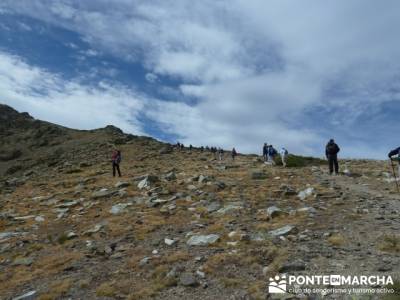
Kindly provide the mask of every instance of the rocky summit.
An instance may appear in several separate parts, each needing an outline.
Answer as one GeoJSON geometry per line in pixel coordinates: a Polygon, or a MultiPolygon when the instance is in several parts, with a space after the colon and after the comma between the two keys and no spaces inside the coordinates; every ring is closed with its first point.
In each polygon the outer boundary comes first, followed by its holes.
{"type": "MultiPolygon", "coordinates": [[[[239,155],[233,162],[227,152],[223,161],[216,160],[212,153],[198,149],[178,149],[150,138],[130,135],[113,126],[89,131],[75,130],[34,119],[26,113],[19,113],[8,106],[0,105],[0,299],[275,299],[279,294],[270,294],[268,288],[269,278],[281,273],[296,275],[338,274],[343,275],[391,275],[395,282],[394,293],[399,293],[400,263],[400,197],[387,162],[370,160],[352,160],[340,161],[346,172],[337,176],[328,175],[326,162],[316,159],[290,155],[287,167],[266,165],[255,155],[239,155]],[[121,177],[112,177],[111,153],[116,147],[122,152],[121,177]]],[[[282,299],[322,299],[321,295],[295,295],[285,294],[282,299]]],[[[343,299],[343,295],[327,294],[324,299],[343,299]]],[[[369,299],[381,299],[385,296],[371,295],[369,299]]]]}

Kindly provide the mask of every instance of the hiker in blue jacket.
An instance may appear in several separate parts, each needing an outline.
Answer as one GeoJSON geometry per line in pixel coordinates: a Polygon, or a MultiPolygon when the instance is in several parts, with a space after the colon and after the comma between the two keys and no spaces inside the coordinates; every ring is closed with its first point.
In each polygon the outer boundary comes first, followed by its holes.
{"type": "Polygon", "coordinates": [[[265,162],[267,162],[268,156],[268,144],[266,143],[264,143],[262,152],[263,154],[264,163],[265,162]]]}
{"type": "Polygon", "coordinates": [[[267,161],[269,162],[273,165],[277,164],[275,162],[275,157],[277,153],[277,150],[271,145],[269,145],[268,148],[268,157],[267,161]]]}
{"type": "Polygon", "coordinates": [[[334,170],[335,171],[335,175],[338,175],[339,171],[339,167],[338,162],[337,155],[340,150],[339,146],[335,143],[334,139],[330,139],[326,146],[325,153],[329,163],[329,172],[331,176],[334,170]]]}

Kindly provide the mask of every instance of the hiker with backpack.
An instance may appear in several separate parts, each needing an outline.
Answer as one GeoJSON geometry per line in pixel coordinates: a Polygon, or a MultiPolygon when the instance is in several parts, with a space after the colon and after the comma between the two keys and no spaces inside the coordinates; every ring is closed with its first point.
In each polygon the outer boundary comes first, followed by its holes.
{"type": "Polygon", "coordinates": [[[236,149],[234,147],[231,152],[231,153],[232,160],[235,160],[235,158],[237,155],[236,149]]]}
{"type": "Polygon", "coordinates": [[[120,151],[116,149],[113,151],[112,158],[112,163],[113,173],[113,177],[115,177],[116,173],[116,169],[120,178],[121,176],[120,168],[119,166],[122,158],[121,155],[121,151],[120,151]]]}
{"type": "MultiPolygon", "coordinates": [[[[394,173],[394,169],[393,160],[396,160],[398,163],[398,171],[400,175],[400,147],[399,147],[395,149],[390,151],[388,154],[388,156],[391,162],[393,169],[393,173],[394,173]]],[[[394,175],[395,177],[395,174],[393,174],[394,175]]]]}
{"type": "Polygon", "coordinates": [[[339,146],[335,143],[334,139],[330,139],[326,146],[326,152],[325,150],[326,157],[329,163],[329,172],[331,176],[334,170],[335,171],[335,175],[338,175],[339,173],[339,167],[338,162],[337,155],[340,150],[339,146]]]}
{"type": "Polygon", "coordinates": [[[288,155],[288,150],[286,148],[282,147],[280,151],[280,155],[283,167],[286,167],[287,163],[286,165],[286,159],[288,155]]]}
{"type": "Polygon", "coordinates": [[[269,145],[268,148],[267,162],[273,165],[277,164],[275,162],[275,157],[277,153],[276,149],[271,145],[269,145]]]}
{"type": "Polygon", "coordinates": [[[222,161],[223,159],[224,150],[221,148],[219,148],[218,152],[219,156],[219,160],[222,161]]]}
{"type": "Polygon", "coordinates": [[[267,162],[268,156],[268,144],[266,143],[264,143],[262,152],[263,154],[264,163],[265,162],[267,162]]]}

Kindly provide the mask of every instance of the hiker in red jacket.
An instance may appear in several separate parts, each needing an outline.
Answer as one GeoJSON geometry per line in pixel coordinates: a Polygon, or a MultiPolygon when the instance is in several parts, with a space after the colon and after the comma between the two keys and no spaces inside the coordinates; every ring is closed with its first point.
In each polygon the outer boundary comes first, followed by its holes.
{"type": "Polygon", "coordinates": [[[121,161],[121,152],[118,150],[114,150],[112,156],[112,161],[113,173],[113,177],[115,177],[116,173],[116,169],[118,172],[119,177],[121,177],[121,174],[119,165],[121,161]]]}

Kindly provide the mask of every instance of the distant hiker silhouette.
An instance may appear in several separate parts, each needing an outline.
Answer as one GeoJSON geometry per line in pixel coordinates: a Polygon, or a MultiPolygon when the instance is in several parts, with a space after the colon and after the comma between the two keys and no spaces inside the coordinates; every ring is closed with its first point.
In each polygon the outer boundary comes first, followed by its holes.
{"type": "Polygon", "coordinates": [[[218,153],[220,162],[221,160],[222,162],[223,158],[224,150],[221,148],[219,148],[218,153]]]}
{"type": "Polygon", "coordinates": [[[280,153],[282,164],[285,168],[286,166],[286,159],[288,154],[288,150],[286,148],[282,147],[280,151],[280,153]]]}
{"type": "Polygon", "coordinates": [[[121,156],[121,152],[118,150],[114,150],[112,156],[112,161],[113,173],[113,177],[115,177],[116,173],[116,169],[120,178],[121,176],[120,168],[119,166],[122,158],[121,156]]]}
{"type": "Polygon", "coordinates": [[[339,167],[338,162],[337,155],[340,150],[339,146],[337,145],[333,139],[330,139],[326,146],[325,153],[329,163],[329,172],[332,176],[333,171],[335,171],[335,175],[338,175],[339,171],[339,167]]]}
{"type": "Polygon", "coordinates": [[[268,158],[268,144],[266,143],[264,143],[262,152],[263,154],[264,163],[265,162],[267,162],[268,158]]]}
{"type": "Polygon", "coordinates": [[[237,155],[236,149],[234,147],[231,152],[231,153],[232,160],[235,160],[235,158],[237,155]]]}

